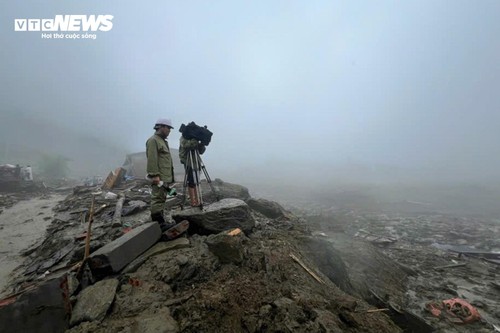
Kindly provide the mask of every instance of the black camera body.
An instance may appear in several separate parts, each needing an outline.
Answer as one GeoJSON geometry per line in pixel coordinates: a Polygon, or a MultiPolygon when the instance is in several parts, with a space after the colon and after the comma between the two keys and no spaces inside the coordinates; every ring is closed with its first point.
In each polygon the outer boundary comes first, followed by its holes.
{"type": "Polygon", "coordinates": [[[183,137],[187,139],[195,139],[201,142],[203,145],[208,146],[211,140],[213,133],[208,129],[206,125],[202,127],[198,125],[195,122],[191,122],[186,125],[181,124],[179,131],[181,132],[183,137]]]}

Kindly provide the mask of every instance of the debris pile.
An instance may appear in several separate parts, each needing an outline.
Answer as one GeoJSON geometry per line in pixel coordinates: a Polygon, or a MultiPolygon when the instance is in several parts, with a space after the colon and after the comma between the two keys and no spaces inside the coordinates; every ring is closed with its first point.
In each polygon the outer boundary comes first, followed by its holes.
{"type": "MultiPolygon", "coordinates": [[[[498,220],[474,217],[458,217],[440,214],[403,215],[392,213],[371,213],[340,210],[320,215],[306,217],[314,234],[320,234],[331,243],[346,265],[351,284],[359,295],[373,305],[390,308],[388,314],[401,327],[421,327],[421,331],[434,330],[441,332],[494,332],[500,324],[500,289],[497,283],[500,272],[500,224],[498,220]],[[433,315],[426,304],[437,304],[444,309],[443,300],[461,299],[448,304],[452,312],[460,307],[461,311],[455,311],[456,316],[450,316],[450,311],[441,311],[439,316],[433,315]],[[466,313],[473,315],[477,310],[477,314],[469,318],[466,313]]],[[[348,291],[352,289],[341,288],[348,291]]]]}
{"type": "Polygon", "coordinates": [[[158,242],[160,232],[157,224],[149,222],[149,194],[147,185],[141,181],[126,181],[106,192],[91,186],[75,187],[70,195],[57,206],[45,240],[25,251],[26,261],[23,278],[16,281],[14,293],[0,304],[0,329],[40,331],[39,323],[28,319],[15,320],[17,327],[12,327],[12,318],[35,309],[27,305],[37,306],[38,312],[51,326],[40,326],[46,331],[60,331],[62,326],[69,332],[266,332],[401,332],[400,328],[381,310],[373,307],[353,293],[349,295],[338,287],[346,289],[351,283],[345,265],[329,242],[311,235],[305,222],[275,203],[266,200],[252,199],[244,187],[215,180],[216,195],[211,194],[206,183],[202,184],[207,204],[203,212],[198,208],[181,209],[182,197],[166,199],[171,213],[166,219],[172,222],[187,219],[190,223],[188,234],[174,240],[158,242]],[[51,312],[31,300],[45,298],[48,294],[59,295],[50,306],[51,312]],[[90,256],[82,263],[86,250],[87,239],[90,256]],[[89,234],[89,220],[94,220],[89,234]]]}

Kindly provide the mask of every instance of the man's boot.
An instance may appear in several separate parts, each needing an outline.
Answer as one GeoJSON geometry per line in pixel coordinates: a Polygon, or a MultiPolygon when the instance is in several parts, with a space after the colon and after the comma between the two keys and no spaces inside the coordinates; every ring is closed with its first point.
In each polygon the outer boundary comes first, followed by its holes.
{"type": "Polygon", "coordinates": [[[197,194],[196,187],[190,187],[188,188],[189,190],[190,202],[192,207],[196,207],[199,206],[198,196],[197,194]]]}
{"type": "Polygon", "coordinates": [[[169,227],[164,219],[163,214],[161,213],[152,213],[151,216],[152,221],[156,221],[159,225],[162,233],[167,230],[169,229],[169,227]]]}

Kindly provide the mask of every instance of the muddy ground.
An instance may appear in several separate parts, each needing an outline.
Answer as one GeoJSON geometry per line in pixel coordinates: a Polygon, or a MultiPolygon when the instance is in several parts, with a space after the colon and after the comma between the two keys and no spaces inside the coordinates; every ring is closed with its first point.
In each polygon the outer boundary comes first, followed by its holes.
{"type": "Polygon", "coordinates": [[[460,256],[456,253],[445,250],[442,245],[452,245],[467,246],[487,252],[497,252],[500,248],[500,224],[494,220],[484,220],[476,218],[460,218],[438,214],[412,216],[407,214],[364,213],[350,211],[309,217],[313,229],[323,232],[325,236],[341,254],[342,260],[346,263],[351,281],[362,296],[373,304],[382,304],[397,309],[406,309],[424,320],[439,332],[495,332],[493,325],[500,327],[500,293],[498,282],[500,266],[475,257],[460,256]],[[452,324],[434,317],[424,308],[428,302],[450,299],[457,297],[466,300],[478,309],[483,320],[477,323],[464,325],[452,324]],[[363,238],[368,232],[394,241],[385,243],[371,242],[363,238]]]}
{"type": "Polygon", "coordinates": [[[65,198],[65,195],[57,194],[38,195],[32,198],[33,194],[29,195],[3,194],[1,200],[3,204],[0,210],[0,295],[8,294],[11,290],[4,290],[9,284],[9,280],[15,279],[15,268],[22,264],[25,258],[21,256],[22,251],[44,240],[46,227],[52,222],[54,213],[53,208],[61,201],[65,198]]]}
{"type": "MultiPolygon", "coordinates": [[[[460,258],[436,245],[465,245],[488,251],[496,251],[500,248],[498,221],[438,214],[415,214],[332,208],[311,197],[311,202],[285,206],[294,212],[285,212],[278,218],[269,218],[256,211],[252,213],[257,223],[255,231],[243,237],[244,261],[237,263],[222,263],[207,247],[207,236],[187,235],[188,244],[157,252],[135,270],[109,278],[117,278],[119,283],[114,302],[103,321],[82,322],[67,332],[388,332],[495,332],[494,325],[500,326],[500,294],[497,283],[499,266],[474,258],[460,258]],[[427,302],[448,299],[454,297],[464,298],[478,308],[483,319],[475,324],[459,325],[432,316],[424,307],[427,302]],[[360,231],[388,237],[395,241],[382,246],[360,236],[360,231]],[[438,269],[441,265],[466,264],[452,268],[438,269]],[[377,309],[387,309],[379,312],[369,312],[377,309]],[[300,260],[302,267],[292,256],[300,260]]],[[[82,234],[86,229],[85,219],[94,189],[80,187],[54,208],[45,240],[25,249],[8,247],[24,254],[25,261],[19,270],[23,273],[11,287],[17,291],[49,271],[55,272],[78,262],[83,256],[82,234]]],[[[102,195],[97,198],[96,207],[102,207],[96,215],[91,249],[95,250],[123,234],[125,229],[139,225],[148,220],[148,211],[140,209],[122,218],[121,225],[113,224],[113,215],[116,199],[104,199],[102,195]]],[[[120,189],[127,197],[124,207],[131,207],[131,203],[139,201],[149,203],[148,189],[141,184],[126,184],[120,189]]],[[[238,186],[218,184],[227,196],[244,197],[248,194],[238,186]]],[[[36,201],[29,205],[31,210],[50,215],[40,206],[35,206],[36,201]]]]}

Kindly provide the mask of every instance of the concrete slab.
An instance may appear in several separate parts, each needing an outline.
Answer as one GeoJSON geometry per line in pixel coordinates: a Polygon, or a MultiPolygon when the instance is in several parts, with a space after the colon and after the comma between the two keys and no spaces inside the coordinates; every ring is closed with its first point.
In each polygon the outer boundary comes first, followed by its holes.
{"type": "Polygon", "coordinates": [[[157,222],[151,222],[135,228],[116,240],[102,247],[90,255],[89,265],[93,273],[98,276],[119,272],[123,268],[141,254],[158,242],[161,236],[161,230],[157,222]]]}

